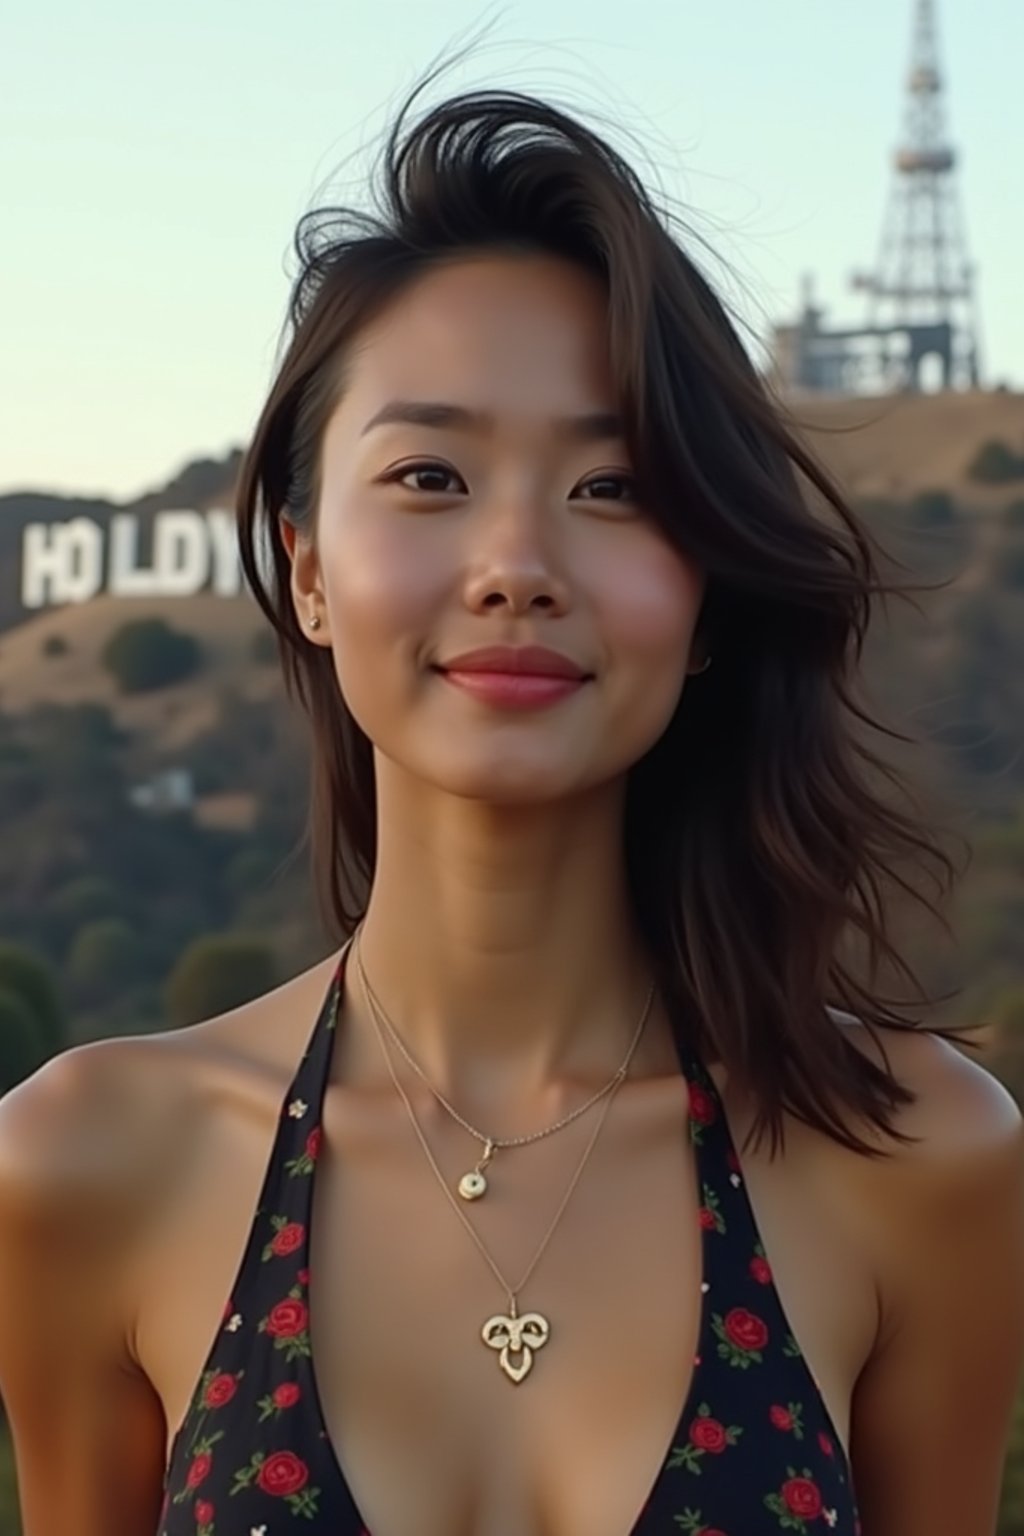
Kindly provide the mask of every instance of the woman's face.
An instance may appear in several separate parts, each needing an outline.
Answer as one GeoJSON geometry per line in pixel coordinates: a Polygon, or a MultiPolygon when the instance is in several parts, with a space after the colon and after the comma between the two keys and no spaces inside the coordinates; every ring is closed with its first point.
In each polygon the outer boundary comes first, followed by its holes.
{"type": "Polygon", "coordinates": [[[586,273],[556,258],[487,256],[444,265],[418,280],[364,331],[348,359],[345,391],[325,430],[315,540],[293,549],[293,593],[302,627],[312,642],[331,646],[342,695],[377,750],[406,773],[456,796],[522,805],[568,796],[620,777],[656,742],[669,722],[684,686],[703,589],[702,573],[673,548],[634,495],[630,457],[616,424],[603,291],[586,273]],[[576,665],[583,677],[562,685],[466,675],[445,665],[466,652],[493,647],[547,647],[576,665]],[[307,629],[313,611],[323,620],[318,632],[307,629]]]}

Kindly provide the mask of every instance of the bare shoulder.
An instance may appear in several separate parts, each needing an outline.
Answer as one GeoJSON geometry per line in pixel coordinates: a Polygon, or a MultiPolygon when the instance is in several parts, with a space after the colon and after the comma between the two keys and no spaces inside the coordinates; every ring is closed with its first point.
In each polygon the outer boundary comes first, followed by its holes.
{"type": "Polygon", "coordinates": [[[879,1044],[864,1026],[844,1015],[840,1021],[849,1041],[877,1064],[888,1067],[897,1080],[914,1094],[915,1102],[900,1111],[895,1121],[899,1131],[917,1140],[894,1153],[893,1161],[910,1170],[912,1176],[934,1181],[937,1187],[956,1189],[992,1170],[992,1160],[1012,1169],[1024,1149],[1024,1116],[1008,1089],[980,1062],[938,1034],[923,1028],[879,1032],[879,1044]]]}
{"type": "MultiPolygon", "coordinates": [[[[890,1071],[916,1098],[894,1115],[896,1128],[914,1140],[904,1145],[885,1140],[886,1158],[856,1160],[861,1209],[871,1212],[866,1229],[873,1240],[879,1304],[879,1328],[875,1353],[884,1356],[892,1340],[921,1328],[923,1318],[945,1303],[948,1337],[983,1345],[974,1335],[984,1323],[980,1274],[993,1278],[1001,1300],[1001,1319],[1014,1315],[1018,1337],[1024,1337],[1024,1207],[1024,1117],[1013,1096],[990,1070],[946,1039],[927,1030],[885,1033],[881,1038],[890,1071]],[[1018,1290],[1018,1303],[1010,1304],[1015,1286],[1018,1290]]],[[[850,1033],[860,1048],[882,1065],[879,1048],[862,1027],[850,1033]]]]}
{"type": "Polygon", "coordinates": [[[233,1011],[182,1029],[101,1040],[63,1051],[0,1101],[0,1285],[33,1295],[45,1279],[51,1307],[83,1308],[90,1292],[103,1296],[103,1317],[90,1310],[108,1345],[134,1361],[135,1328],[153,1253],[159,1252],[163,1233],[205,1177],[212,1158],[236,1125],[264,1109],[300,1050],[294,1020],[303,1021],[296,995],[320,985],[323,963],[233,1011]]]}
{"type": "Polygon", "coordinates": [[[934,1292],[936,1265],[949,1277],[962,1262],[966,1288],[978,1260],[1008,1268],[1018,1264],[1024,1233],[1024,1117],[1013,1096],[989,1069],[946,1039],[926,1029],[880,1032],[878,1042],[857,1020],[840,1019],[850,1041],[914,1095],[914,1102],[893,1111],[893,1127],[910,1141],[899,1142],[863,1122],[855,1129],[884,1154],[874,1159],[844,1151],[840,1159],[844,1182],[875,1277],[879,1319],[877,1348],[902,1325],[909,1312],[919,1309],[922,1291],[934,1292]]]}
{"type": "Polygon", "coordinates": [[[0,1101],[0,1205],[9,1216],[32,1214],[38,1222],[74,1212],[86,1195],[93,1215],[96,1199],[123,1215],[125,1206],[141,1189],[159,1151],[162,1138],[188,1104],[188,1083],[174,1067],[178,1056],[169,1037],[157,1035],[98,1041],[64,1051],[0,1101]]]}
{"type": "MultiPolygon", "coordinates": [[[[994,1530],[1007,1436],[1024,1350],[1024,1118],[1012,1095],[984,1065],[932,1031],[918,1030],[881,1036],[890,1070],[917,1098],[896,1114],[896,1127],[916,1139],[907,1145],[885,1143],[892,1156],[876,1160],[859,1159],[863,1209],[871,1211],[880,1323],[875,1344],[856,1387],[853,1415],[855,1462],[864,1527],[883,1536],[923,1536],[938,1530],[985,1531],[994,1530]]],[[[879,1048],[863,1028],[849,1029],[858,1047],[880,1062],[879,1048]]]]}
{"type": "Polygon", "coordinates": [[[0,1102],[0,1387],[14,1439],[25,1532],[73,1531],[89,1536],[109,1532],[109,1488],[118,1488],[118,1533],[143,1536],[157,1528],[167,1430],[162,1399],[139,1346],[156,1263],[169,1229],[210,1169],[212,1151],[262,1107],[298,1045],[302,1016],[298,994],[320,983],[319,967],[240,1009],[183,1030],[95,1042],[62,1053],[0,1102]]]}
{"type": "Polygon", "coordinates": [[[79,1530],[88,1536],[101,1531],[99,1487],[119,1486],[119,1528],[129,1536],[156,1528],[162,1433],[159,1401],[135,1359],[131,1338],[135,1304],[130,1258],[152,1214],[153,1171],[172,1164],[163,1153],[175,1103],[185,1102],[160,1041],[148,1038],[97,1043],[62,1053],[0,1101],[0,1385],[14,1437],[22,1518],[26,1531],[79,1530]]]}
{"type": "Polygon", "coordinates": [[[85,1198],[93,1215],[99,1205],[123,1216],[135,1205],[151,1214],[169,1191],[167,1186],[202,1158],[203,1137],[220,1107],[244,1094],[246,1083],[277,1074],[297,1049],[284,1021],[305,1016],[298,994],[316,996],[331,968],[331,957],[275,989],[227,1013],[186,1028],[96,1041],[64,1051],[0,1101],[0,1209],[32,1211],[37,1216],[74,1211],[85,1198]]]}

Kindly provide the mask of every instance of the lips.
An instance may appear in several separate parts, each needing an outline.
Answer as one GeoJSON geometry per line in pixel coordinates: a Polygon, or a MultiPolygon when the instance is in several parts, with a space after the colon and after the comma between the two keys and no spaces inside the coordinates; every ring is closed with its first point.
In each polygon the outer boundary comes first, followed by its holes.
{"type": "Polygon", "coordinates": [[[589,676],[584,669],[564,654],[544,647],[528,646],[524,647],[486,647],[459,654],[437,665],[442,672],[483,673],[556,678],[579,681],[589,676]]]}

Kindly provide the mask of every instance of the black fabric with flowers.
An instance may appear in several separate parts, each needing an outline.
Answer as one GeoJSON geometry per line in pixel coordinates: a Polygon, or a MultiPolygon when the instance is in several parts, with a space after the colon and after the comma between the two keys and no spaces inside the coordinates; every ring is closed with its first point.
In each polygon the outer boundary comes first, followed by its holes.
{"type": "MultiPolygon", "coordinates": [[[[285,1100],[252,1231],[221,1325],[169,1459],[157,1536],[368,1536],[327,1435],[311,1361],[308,1302],[310,1217],[322,1108],[341,993],[341,963],[285,1100]]],[[[699,1184],[703,1268],[701,1333],[692,1381],[671,1450],[629,1536],[776,1536],[782,1532],[860,1536],[851,1469],[810,1369],[791,1330],[772,1278],[717,1090],[701,1062],[680,1046],[680,1061],[691,1095],[690,1124],[699,1184]]]]}

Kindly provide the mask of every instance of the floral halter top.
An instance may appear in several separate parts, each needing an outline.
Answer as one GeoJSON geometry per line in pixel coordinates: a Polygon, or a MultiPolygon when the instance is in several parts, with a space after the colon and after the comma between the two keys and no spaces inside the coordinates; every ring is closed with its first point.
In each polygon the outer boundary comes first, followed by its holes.
{"type": "MultiPolygon", "coordinates": [[[[321,1139],[320,1120],[338,1014],[346,949],[342,956],[303,1056],[285,1098],[250,1235],[213,1345],[170,1454],[157,1536],[370,1536],[328,1436],[314,1372],[309,1329],[309,1233],[313,1188],[321,1139]]],[[[703,1064],[680,1044],[680,1063],[690,1091],[689,1125],[697,1169],[703,1272],[699,1343],[691,1383],[669,1452],[628,1536],[861,1536],[849,1460],[780,1301],[717,1090],[703,1064]]]]}

